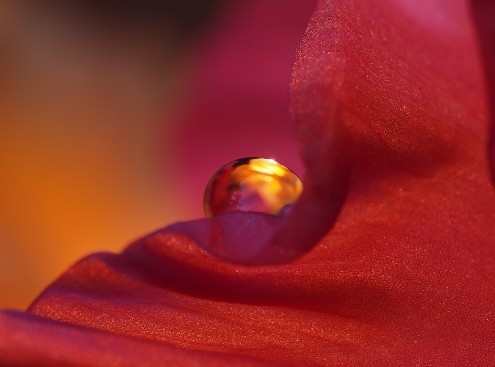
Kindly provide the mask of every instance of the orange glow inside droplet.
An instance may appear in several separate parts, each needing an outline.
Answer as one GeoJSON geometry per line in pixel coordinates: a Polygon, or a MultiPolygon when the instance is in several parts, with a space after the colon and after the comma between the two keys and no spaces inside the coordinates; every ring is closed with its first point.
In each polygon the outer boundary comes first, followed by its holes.
{"type": "Polygon", "coordinates": [[[204,210],[206,216],[232,211],[250,211],[261,212],[276,215],[280,214],[284,208],[296,202],[302,192],[303,186],[301,181],[291,170],[272,159],[258,158],[245,158],[231,162],[220,169],[209,181],[205,191],[204,200],[204,210]]]}

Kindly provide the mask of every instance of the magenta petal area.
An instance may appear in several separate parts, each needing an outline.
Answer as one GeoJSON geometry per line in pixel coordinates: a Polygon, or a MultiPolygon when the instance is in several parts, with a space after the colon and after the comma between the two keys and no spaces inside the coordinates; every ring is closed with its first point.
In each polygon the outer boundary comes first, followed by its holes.
{"type": "Polygon", "coordinates": [[[188,236],[196,245],[205,250],[210,254],[227,261],[244,263],[250,261],[254,264],[266,250],[273,234],[280,230],[282,220],[276,216],[260,213],[239,211],[216,215],[212,218],[189,222],[178,223],[167,228],[165,232],[175,233],[188,236]]]}

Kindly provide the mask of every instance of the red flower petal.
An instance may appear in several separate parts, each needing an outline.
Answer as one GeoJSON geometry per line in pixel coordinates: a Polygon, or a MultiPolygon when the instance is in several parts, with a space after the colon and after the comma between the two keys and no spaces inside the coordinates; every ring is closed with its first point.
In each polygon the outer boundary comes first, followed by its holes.
{"type": "Polygon", "coordinates": [[[0,358],[3,366],[89,366],[93,367],[126,366],[274,366],[257,358],[241,357],[226,353],[205,352],[178,348],[167,343],[159,343],[121,336],[114,334],[44,319],[33,315],[10,312],[0,313],[0,339],[2,343],[2,354],[0,358]]]}
{"type": "Polygon", "coordinates": [[[489,93],[489,100],[491,119],[491,126],[489,148],[489,156],[491,167],[492,180],[495,180],[495,66],[495,5],[493,1],[481,0],[471,0],[471,6],[474,17],[476,27],[478,31],[481,49],[484,57],[484,66],[486,74],[486,80],[489,93]]]}
{"type": "MultiPolygon", "coordinates": [[[[490,366],[495,364],[493,316],[495,312],[495,227],[495,194],[489,179],[485,149],[488,132],[480,65],[466,4],[460,1],[438,2],[325,0],[319,3],[298,54],[293,85],[292,102],[313,197],[301,201],[309,210],[322,213],[329,200],[326,184],[336,178],[328,172],[340,172],[339,161],[330,152],[354,159],[347,201],[335,227],[308,255],[292,263],[278,266],[249,268],[220,263],[198,249],[188,237],[172,231],[160,231],[132,245],[121,255],[97,254],[80,261],[44,292],[28,312],[54,321],[34,319],[32,315],[1,314],[0,323],[0,362],[23,363],[39,353],[43,361],[60,361],[76,364],[69,352],[79,353],[81,365],[105,357],[115,362],[116,355],[129,356],[128,348],[135,346],[140,364],[154,364],[157,352],[188,366],[201,357],[204,365],[221,363],[223,356],[191,353],[190,358],[180,350],[199,350],[253,358],[289,365],[389,366],[393,365],[490,366]],[[100,332],[109,332],[109,352],[99,348],[91,355],[92,345],[102,339],[100,332]],[[50,335],[55,335],[57,343],[42,342],[50,335]],[[70,324],[65,332],[55,321],[70,324]],[[340,134],[347,137],[345,146],[341,146],[340,134]],[[323,198],[321,204],[317,200],[319,189],[323,198]]],[[[228,363],[240,366],[240,359],[228,363]]]]}

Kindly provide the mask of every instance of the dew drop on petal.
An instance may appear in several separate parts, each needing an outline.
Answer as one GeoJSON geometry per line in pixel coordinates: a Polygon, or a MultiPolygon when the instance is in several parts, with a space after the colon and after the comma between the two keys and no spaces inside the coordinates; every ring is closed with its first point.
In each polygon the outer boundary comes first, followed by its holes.
{"type": "Polygon", "coordinates": [[[281,216],[285,216],[301,194],[303,187],[301,180],[291,170],[272,159],[249,157],[233,161],[220,168],[209,181],[206,187],[203,200],[203,206],[204,212],[207,217],[218,214],[233,211],[245,211],[258,212],[281,216]]]}

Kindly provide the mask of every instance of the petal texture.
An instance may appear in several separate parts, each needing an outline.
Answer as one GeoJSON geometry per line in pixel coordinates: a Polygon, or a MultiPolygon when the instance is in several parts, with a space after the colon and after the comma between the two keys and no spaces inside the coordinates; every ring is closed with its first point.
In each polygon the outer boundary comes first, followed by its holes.
{"type": "Polygon", "coordinates": [[[479,38],[479,44],[483,57],[486,80],[486,86],[488,90],[488,97],[489,109],[491,120],[490,136],[488,154],[492,177],[495,182],[495,20],[495,2],[487,0],[471,0],[471,8],[479,38]]]}
{"type": "Polygon", "coordinates": [[[121,254],[95,254],[80,261],[53,283],[33,304],[26,314],[3,313],[0,319],[0,360],[21,364],[34,355],[49,362],[71,349],[81,354],[80,359],[64,359],[74,365],[85,365],[104,357],[125,366],[116,356],[128,356],[128,348],[136,349],[137,365],[155,364],[158,353],[185,365],[279,364],[286,366],[494,366],[495,264],[495,198],[488,171],[486,152],[488,125],[481,65],[466,1],[394,1],[322,0],[314,13],[297,55],[292,86],[292,109],[310,189],[293,215],[291,225],[255,216],[225,217],[229,237],[237,235],[231,226],[238,222],[259,221],[282,234],[314,237],[334,220],[338,207],[330,198],[341,198],[343,186],[348,197],[332,230],[305,256],[293,262],[276,266],[246,267],[220,262],[200,249],[194,244],[214,232],[201,221],[184,230],[183,223],[154,233],[134,243],[121,254]],[[104,335],[108,337],[108,351],[93,347],[104,335]],[[337,177],[343,178],[348,169],[351,177],[332,187],[337,177]],[[56,343],[42,341],[52,334],[56,343]],[[310,218],[318,221],[312,228],[310,218]]]}

